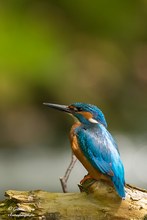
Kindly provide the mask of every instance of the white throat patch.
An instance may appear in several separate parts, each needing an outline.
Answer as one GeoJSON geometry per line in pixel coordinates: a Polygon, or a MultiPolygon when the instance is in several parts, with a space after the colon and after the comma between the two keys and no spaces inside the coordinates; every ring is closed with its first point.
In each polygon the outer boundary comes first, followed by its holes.
{"type": "Polygon", "coordinates": [[[87,119],[92,123],[93,123],[97,124],[98,122],[98,121],[92,118],[87,119]]]}

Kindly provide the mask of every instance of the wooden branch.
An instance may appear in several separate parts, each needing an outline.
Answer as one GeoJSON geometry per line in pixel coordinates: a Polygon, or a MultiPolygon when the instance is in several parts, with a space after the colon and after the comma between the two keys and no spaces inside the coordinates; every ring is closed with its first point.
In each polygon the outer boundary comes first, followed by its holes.
{"type": "Polygon", "coordinates": [[[115,192],[114,188],[110,186],[106,183],[102,181],[87,180],[84,184],[79,186],[82,193],[52,193],[39,190],[33,191],[18,191],[8,190],[5,194],[7,198],[6,200],[0,203],[0,213],[1,219],[10,219],[49,220],[62,220],[66,219],[71,220],[101,220],[106,219],[111,220],[147,220],[147,190],[140,189],[136,187],[129,185],[126,186],[127,197],[126,200],[122,200],[115,192]]]}
{"type": "Polygon", "coordinates": [[[73,153],[72,154],[71,161],[66,171],[64,176],[59,178],[61,179],[60,180],[63,192],[66,193],[68,192],[67,187],[67,182],[69,178],[71,172],[77,160],[77,159],[73,153]]]}

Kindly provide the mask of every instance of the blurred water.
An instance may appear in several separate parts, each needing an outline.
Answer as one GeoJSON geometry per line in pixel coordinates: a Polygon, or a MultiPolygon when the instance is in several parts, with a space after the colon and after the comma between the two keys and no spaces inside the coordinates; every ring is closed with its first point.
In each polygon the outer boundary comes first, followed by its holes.
{"type": "MultiPolygon", "coordinates": [[[[0,199],[3,199],[4,192],[9,189],[22,190],[29,190],[42,189],[42,190],[62,192],[60,184],[59,177],[63,175],[70,161],[71,153],[69,143],[67,143],[66,151],[60,151],[56,152],[52,148],[52,150],[45,147],[31,147],[21,148],[14,152],[13,153],[13,149],[0,149],[0,175],[1,179],[0,184],[1,189],[0,192],[0,199]]],[[[147,189],[147,177],[146,173],[147,165],[147,147],[143,141],[139,143],[121,135],[117,135],[116,138],[118,143],[122,159],[125,167],[126,181],[128,183],[142,187],[147,189]]],[[[69,179],[68,186],[69,191],[78,191],[77,183],[81,180],[86,173],[87,173],[81,164],[77,162],[69,179]]],[[[64,148],[61,145],[60,149],[66,149],[64,148]]]]}

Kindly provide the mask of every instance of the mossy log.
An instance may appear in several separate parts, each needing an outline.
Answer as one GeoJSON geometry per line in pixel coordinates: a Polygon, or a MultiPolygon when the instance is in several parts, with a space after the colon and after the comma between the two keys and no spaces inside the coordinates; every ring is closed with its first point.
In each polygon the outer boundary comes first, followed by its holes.
{"type": "Polygon", "coordinates": [[[90,182],[92,181],[88,180],[84,184],[79,186],[82,192],[78,193],[55,193],[47,192],[39,190],[31,191],[19,191],[9,190],[5,193],[6,199],[0,203],[0,213],[1,219],[10,219],[49,220],[104,220],[117,220],[115,219],[124,220],[147,220],[147,190],[140,189],[126,184],[126,191],[127,195],[125,201],[118,197],[113,188],[102,181],[90,182]]]}

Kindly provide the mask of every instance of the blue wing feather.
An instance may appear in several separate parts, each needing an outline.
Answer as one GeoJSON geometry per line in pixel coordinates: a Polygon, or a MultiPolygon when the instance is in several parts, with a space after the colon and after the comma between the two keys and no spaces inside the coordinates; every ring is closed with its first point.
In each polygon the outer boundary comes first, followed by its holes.
{"type": "Polygon", "coordinates": [[[76,133],[79,145],[81,149],[85,156],[88,160],[93,166],[94,167],[104,174],[110,176],[111,179],[118,193],[121,197],[125,197],[124,184],[125,184],[124,177],[124,170],[123,165],[121,161],[117,145],[110,133],[107,130],[103,125],[98,125],[90,129],[86,129],[81,126],[81,127],[77,128],[76,133]]]}

